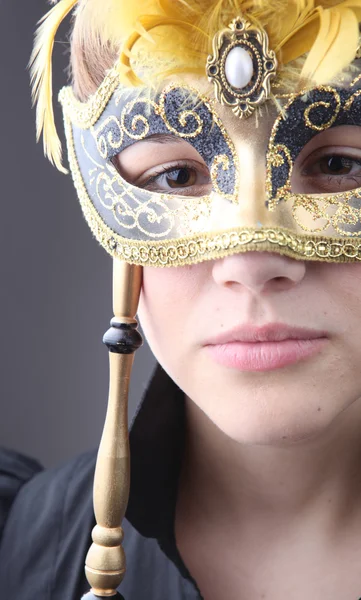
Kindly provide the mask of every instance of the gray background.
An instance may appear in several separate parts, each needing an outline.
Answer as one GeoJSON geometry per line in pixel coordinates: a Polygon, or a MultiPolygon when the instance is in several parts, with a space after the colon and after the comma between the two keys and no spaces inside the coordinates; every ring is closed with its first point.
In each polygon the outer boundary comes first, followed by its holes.
{"type": "MultiPolygon", "coordinates": [[[[0,0],[1,163],[0,272],[1,365],[0,378],[1,415],[0,420],[0,444],[36,457],[47,466],[57,464],[78,453],[96,446],[100,437],[105,412],[108,388],[108,360],[107,351],[101,340],[112,316],[111,299],[111,260],[92,237],[82,216],[70,176],[61,175],[44,159],[41,144],[35,145],[35,115],[31,108],[27,67],[35,24],[50,6],[43,0],[0,0]]],[[[131,415],[143,392],[155,362],[148,348],[144,346],[137,354],[131,389],[131,415]]],[[[58,33],[54,54],[54,97],[66,80],[65,70],[68,60],[68,22],[58,33]]],[[[61,115],[55,100],[58,129],[62,133],[61,115]]]]}

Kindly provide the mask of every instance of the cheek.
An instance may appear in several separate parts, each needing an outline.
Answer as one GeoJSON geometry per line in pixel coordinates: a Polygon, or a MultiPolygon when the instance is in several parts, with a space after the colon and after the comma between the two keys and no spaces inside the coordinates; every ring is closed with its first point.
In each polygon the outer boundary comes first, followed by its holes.
{"type": "Polygon", "coordinates": [[[207,269],[202,265],[180,267],[160,268],[144,267],[143,284],[138,312],[140,322],[148,342],[158,361],[164,366],[167,361],[177,359],[186,350],[188,337],[187,326],[203,285],[207,276],[207,269]]]}
{"type": "Polygon", "coordinates": [[[314,381],[317,389],[326,389],[329,397],[328,405],[336,407],[345,402],[345,407],[352,399],[361,395],[361,373],[360,369],[361,359],[361,263],[331,264],[322,263],[318,266],[316,265],[312,268],[313,273],[310,288],[308,309],[310,315],[314,314],[318,317],[315,324],[329,332],[331,337],[330,358],[330,363],[325,372],[322,366],[318,382],[316,376],[314,381]],[[312,294],[312,286],[316,292],[312,294]]]}
{"type": "Polygon", "coordinates": [[[357,263],[340,264],[324,263],[316,264],[310,266],[310,276],[308,288],[308,293],[305,297],[305,313],[313,326],[322,328],[330,333],[335,354],[338,358],[335,368],[349,372],[348,376],[360,385],[359,365],[361,360],[361,264],[357,263]],[[315,315],[315,322],[312,320],[315,315]]]}
{"type": "Polygon", "coordinates": [[[348,334],[360,341],[361,348],[361,339],[359,335],[361,324],[361,264],[353,263],[340,265],[330,264],[323,265],[319,284],[321,295],[323,292],[323,287],[327,292],[328,302],[325,302],[326,309],[330,308],[330,314],[334,316],[336,330],[341,333],[348,334]]]}

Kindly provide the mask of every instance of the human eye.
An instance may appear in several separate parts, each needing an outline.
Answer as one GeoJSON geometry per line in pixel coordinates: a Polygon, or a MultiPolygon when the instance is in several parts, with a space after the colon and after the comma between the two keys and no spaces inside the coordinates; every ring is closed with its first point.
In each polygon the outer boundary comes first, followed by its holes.
{"type": "Polygon", "coordinates": [[[181,160],[171,163],[167,163],[153,167],[142,174],[133,184],[139,187],[154,192],[182,195],[201,196],[211,192],[211,180],[208,168],[203,164],[196,161],[185,160],[181,160]]]}
{"type": "Polygon", "coordinates": [[[303,166],[301,174],[307,181],[308,187],[311,187],[313,193],[321,192],[337,192],[348,191],[356,188],[361,187],[361,151],[355,154],[354,150],[341,148],[333,149],[327,148],[311,155],[307,160],[303,166]]]}
{"type": "Polygon", "coordinates": [[[361,134],[360,127],[344,127],[340,126],[329,130],[325,133],[315,137],[310,144],[307,144],[295,161],[291,183],[292,190],[298,193],[314,194],[331,193],[340,193],[356,189],[361,187],[361,134]]]}
{"type": "Polygon", "coordinates": [[[206,163],[196,149],[186,141],[167,134],[159,134],[138,142],[125,149],[113,159],[113,164],[124,179],[135,187],[155,193],[162,193],[197,197],[210,195],[212,188],[212,183],[210,171],[206,163]]]}

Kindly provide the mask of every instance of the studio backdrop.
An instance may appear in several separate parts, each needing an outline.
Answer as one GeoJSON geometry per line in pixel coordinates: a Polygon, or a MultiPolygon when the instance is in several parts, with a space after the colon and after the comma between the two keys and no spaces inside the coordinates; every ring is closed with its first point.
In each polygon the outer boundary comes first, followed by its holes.
{"type": "MultiPolygon", "coordinates": [[[[101,340],[112,316],[111,292],[112,261],[93,239],[83,217],[70,176],[61,175],[44,157],[41,144],[35,145],[35,115],[32,109],[27,67],[36,23],[50,7],[46,0],[30,0],[23,2],[0,0],[1,164],[0,271],[1,365],[0,388],[1,407],[0,428],[0,444],[39,459],[46,466],[58,464],[72,456],[97,446],[100,439],[105,414],[108,391],[108,352],[101,340]]],[[[148,348],[144,346],[137,353],[131,383],[130,412],[131,417],[145,389],[155,363],[148,348]]],[[[58,89],[67,82],[66,67],[69,60],[68,23],[58,34],[54,55],[54,90],[58,89]]],[[[57,126],[62,135],[62,118],[59,106],[55,100],[57,126]]]]}

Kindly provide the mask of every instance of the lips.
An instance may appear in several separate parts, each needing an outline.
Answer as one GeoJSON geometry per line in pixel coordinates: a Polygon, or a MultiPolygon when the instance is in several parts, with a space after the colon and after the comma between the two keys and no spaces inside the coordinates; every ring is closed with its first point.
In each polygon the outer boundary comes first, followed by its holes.
{"type": "Polygon", "coordinates": [[[292,327],[282,324],[270,324],[260,327],[246,325],[212,337],[204,343],[206,349],[217,363],[227,367],[244,371],[267,371],[282,368],[307,358],[321,351],[328,339],[326,332],[306,328],[292,327]]]}
{"type": "Polygon", "coordinates": [[[206,341],[203,345],[214,345],[225,344],[235,342],[251,343],[274,342],[281,342],[285,340],[310,340],[327,337],[326,331],[320,331],[306,328],[294,327],[283,324],[268,324],[260,327],[245,325],[220,334],[213,337],[206,341]]]}

